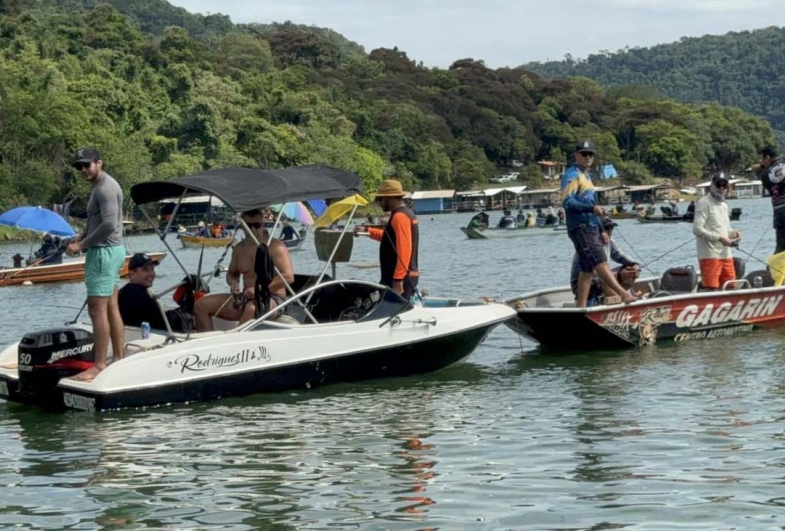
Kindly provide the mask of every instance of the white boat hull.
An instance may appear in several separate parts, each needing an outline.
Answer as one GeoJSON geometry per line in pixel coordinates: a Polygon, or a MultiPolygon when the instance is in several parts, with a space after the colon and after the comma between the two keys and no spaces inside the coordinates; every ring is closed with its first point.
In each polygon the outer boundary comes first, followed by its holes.
{"type": "MultiPolygon", "coordinates": [[[[403,312],[395,319],[383,316],[377,319],[339,321],[322,324],[282,324],[264,321],[258,325],[258,330],[215,332],[192,336],[189,340],[163,346],[165,336],[153,333],[148,340],[132,340],[139,330],[128,328],[129,349],[146,349],[111,364],[90,383],[63,378],[57,386],[62,404],[51,405],[84,410],[101,410],[213,399],[289,389],[305,389],[331,383],[426,373],[441,369],[469,355],[494,326],[516,316],[515,311],[501,304],[472,303],[472,305],[447,307],[415,307],[403,312]]],[[[10,367],[18,358],[15,344],[0,354],[0,395],[11,400],[25,401],[24,397],[14,396],[14,389],[18,388],[19,370],[10,367]]]]}

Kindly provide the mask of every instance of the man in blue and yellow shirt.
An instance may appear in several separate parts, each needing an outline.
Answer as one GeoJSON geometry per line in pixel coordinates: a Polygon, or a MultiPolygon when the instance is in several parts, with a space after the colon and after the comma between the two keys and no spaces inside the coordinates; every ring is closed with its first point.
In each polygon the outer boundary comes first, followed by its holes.
{"type": "Polygon", "coordinates": [[[636,300],[634,296],[620,286],[609,266],[604,247],[608,242],[608,236],[605,232],[601,218],[604,214],[603,207],[596,204],[594,189],[589,173],[595,154],[594,144],[589,141],[582,141],[575,148],[575,163],[566,170],[561,181],[561,199],[566,215],[566,223],[569,236],[574,245],[580,264],[580,274],[578,279],[576,307],[586,307],[594,272],[598,275],[606,288],[620,296],[622,301],[626,303],[636,300]]]}

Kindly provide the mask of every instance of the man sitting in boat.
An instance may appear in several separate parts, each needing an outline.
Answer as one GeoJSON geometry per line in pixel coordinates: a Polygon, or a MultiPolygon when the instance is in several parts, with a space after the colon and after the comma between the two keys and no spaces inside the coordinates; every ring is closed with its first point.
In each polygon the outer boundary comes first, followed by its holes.
{"type": "Polygon", "coordinates": [[[228,237],[229,233],[224,224],[218,223],[212,226],[212,236],[215,238],[221,238],[228,237]]]}
{"type": "Polygon", "coordinates": [[[517,226],[516,220],[512,215],[510,210],[504,210],[503,215],[498,224],[498,228],[503,229],[515,229],[517,226]]]}
{"type": "MultiPolygon", "coordinates": [[[[256,269],[257,245],[251,237],[247,236],[234,247],[227,275],[227,282],[230,288],[230,294],[216,294],[203,297],[195,304],[196,328],[201,332],[214,330],[212,317],[216,316],[222,319],[243,323],[255,318],[256,313],[255,292],[255,284],[257,277],[256,269]]],[[[274,237],[268,247],[269,256],[275,269],[279,272],[280,276],[271,271],[272,279],[269,285],[270,298],[265,302],[271,310],[284,301],[287,296],[286,288],[281,276],[290,284],[294,281],[294,273],[290,255],[284,243],[274,237]]],[[[260,209],[243,212],[242,217],[259,242],[263,244],[267,243],[269,235],[264,225],[265,219],[260,209]]]]}
{"type": "Polygon", "coordinates": [[[489,217],[487,213],[481,212],[471,218],[469,225],[470,228],[479,229],[484,229],[488,228],[489,217]]]}
{"type": "MultiPolygon", "coordinates": [[[[142,322],[147,322],[153,330],[166,330],[166,325],[163,316],[156,300],[149,294],[148,289],[152,287],[156,277],[155,268],[159,265],[159,261],[153,259],[145,253],[135,253],[129,261],[129,282],[118,291],[118,306],[124,325],[141,327],[142,322]]],[[[193,328],[193,317],[176,310],[167,310],[166,315],[172,330],[178,332],[187,332],[193,328]]]]}
{"type": "Polygon", "coordinates": [[[32,263],[36,263],[40,265],[58,264],[62,263],[62,257],[64,250],[61,246],[60,238],[47,233],[43,236],[43,241],[41,246],[34,254],[32,259],[28,259],[28,265],[32,263]]]}
{"type": "Polygon", "coordinates": [[[526,217],[522,209],[519,209],[516,218],[517,223],[525,223],[526,219],[526,217]]]}
{"type": "Polygon", "coordinates": [[[296,230],[291,226],[287,220],[284,220],[282,223],[283,227],[281,233],[281,240],[284,241],[299,239],[299,237],[296,230]]]}
{"type": "Polygon", "coordinates": [[[535,227],[536,225],[536,220],[533,214],[534,213],[529,212],[526,217],[525,226],[528,228],[535,227]]]}
{"type": "MultiPolygon", "coordinates": [[[[603,221],[603,228],[608,237],[608,243],[604,246],[606,255],[620,266],[611,269],[621,287],[628,291],[632,288],[640,273],[640,267],[632,258],[620,249],[612,238],[613,228],[619,225],[607,217],[603,221]]],[[[595,273],[592,279],[587,306],[593,306],[601,304],[601,296],[612,296],[617,295],[610,289],[604,289],[600,277],[595,273]]],[[[578,279],[581,271],[579,258],[577,252],[573,258],[570,285],[577,299],[578,279]]]]}
{"type": "Polygon", "coordinates": [[[199,221],[198,223],[198,227],[193,236],[208,238],[212,237],[211,236],[210,230],[205,225],[204,221],[199,221]]]}
{"type": "Polygon", "coordinates": [[[557,218],[555,214],[554,210],[552,206],[549,206],[547,210],[546,216],[545,219],[545,225],[552,225],[557,223],[557,218]]]}

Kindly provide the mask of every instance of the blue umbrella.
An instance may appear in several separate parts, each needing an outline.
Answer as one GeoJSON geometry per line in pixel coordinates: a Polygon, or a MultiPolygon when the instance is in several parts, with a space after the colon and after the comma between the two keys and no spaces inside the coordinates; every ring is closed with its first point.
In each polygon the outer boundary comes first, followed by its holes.
{"type": "Polygon", "coordinates": [[[70,238],[76,234],[74,230],[64,218],[52,211],[39,207],[26,206],[12,209],[0,215],[0,225],[42,233],[48,233],[56,236],[70,238]]]}

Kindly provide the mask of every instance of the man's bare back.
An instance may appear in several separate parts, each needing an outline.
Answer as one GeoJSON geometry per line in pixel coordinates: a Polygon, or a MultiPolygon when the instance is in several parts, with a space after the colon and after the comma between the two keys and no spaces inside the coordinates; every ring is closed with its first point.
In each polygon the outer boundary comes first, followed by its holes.
{"type": "MultiPolygon", "coordinates": [[[[252,238],[247,237],[233,248],[232,256],[227,274],[227,282],[230,288],[230,294],[218,294],[205,296],[197,302],[195,309],[197,330],[201,332],[213,330],[212,316],[216,315],[221,318],[242,323],[254,318],[256,307],[253,301],[256,276],[254,269],[257,246],[252,238]],[[243,293],[245,301],[251,301],[240,307],[235,307],[230,301],[237,293],[243,293]]],[[[294,281],[294,272],[288,249],[279,239],[272,239],[269,244],[269,252],[273,264],[280,275],[275,275],[269,287],[271,295],[284,300],[288,295],[283,279],[290,284],[294,281]]],[[[262,223],[254,216],[246,219],[259,243],[266,243],[269,236],[262,223]]],[[[276,306],[276,300],[270,300],[270,310],[276,306]]]]}

